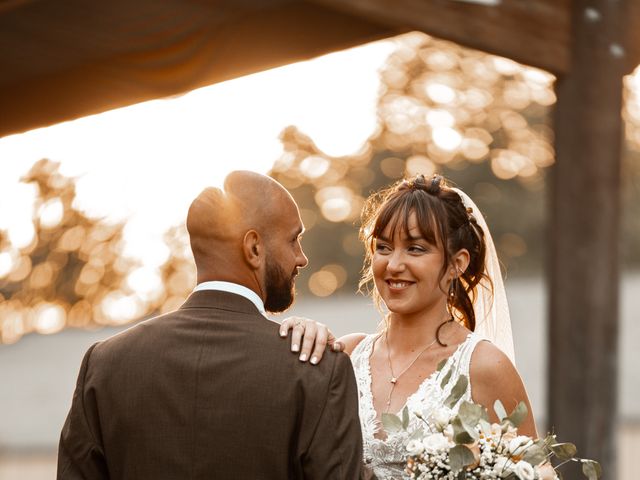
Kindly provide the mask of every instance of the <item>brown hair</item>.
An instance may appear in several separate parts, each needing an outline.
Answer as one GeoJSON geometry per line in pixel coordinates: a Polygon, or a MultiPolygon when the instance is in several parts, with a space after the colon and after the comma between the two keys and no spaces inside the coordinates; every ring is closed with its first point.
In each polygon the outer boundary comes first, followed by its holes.
{"type": "MultiPolygon", "coordinates": [[[[461,249],[466,249],[470,256],[470,262],[466,270],[453,280],[453,286],[448,300],[452,313],[461,320],[468,329],[475,330],[476,321],[473,306],[477,286],[483,278],[487,280],[491,289],[491,283],[485,272],[485,258],[486,246],[483,232],[470,210],[466,208],[457,192],[448,185],[442,176],[436,175],[427,180],[422,174],[408,180],[402,180],[391,186],[373,194],[367,199],[362,214],[362,225],[360,229],[360,239],[365,243],[365,259],[360,286],[361,290],[373,281],[372,262],[375,246],[375,241],[387,227],[391,227],[392,236],[400,227],[408,234],[409,217],[415,213],[419,229],[425,240],[443,250],[445,260],[440,272],[439,281],[443,278],[452,260],[452,256],[461,249]]],[[[379,308],[381,300],[375,289],[368,288],[379,308]]]]}

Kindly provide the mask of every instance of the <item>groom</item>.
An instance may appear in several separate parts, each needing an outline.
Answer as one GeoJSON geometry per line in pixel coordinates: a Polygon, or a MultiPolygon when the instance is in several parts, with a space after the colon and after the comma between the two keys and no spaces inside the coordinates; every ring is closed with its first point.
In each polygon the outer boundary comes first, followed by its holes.
{"type": "Polygon", "coordinates": [[[179,310],[141,323],[123,333],[92,346],[83,359],[71,408],[60,437],[57,479],[279,479],[356,479],[361,477],[362,442],[357,409],[358,400],[354,375],[347,355],[329,352],[318,366],[310,367],[282,346],[277,324],[265,318],[265,312],[285,311],[293,302],[295,276],[308,262],[299,243],[303,228],[296,203],[278,182],[253,172],[235,171],[225,179],[224,191],[208,187],[194,200],[188,212],[187,227],[197,270],[198,286],[179,310]]]}

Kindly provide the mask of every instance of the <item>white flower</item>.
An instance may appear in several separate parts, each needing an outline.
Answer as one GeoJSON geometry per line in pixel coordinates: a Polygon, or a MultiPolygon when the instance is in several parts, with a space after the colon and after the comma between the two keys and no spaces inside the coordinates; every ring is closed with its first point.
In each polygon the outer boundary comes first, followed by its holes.
{"type": "Polygon", "coordinates": [[[451,424],[449,424],[442,430],[442,434],[450,441],[453,441],[453,436],[454,432],[453,427],[451,424]]]}
{"type": "Polygon", "coordinates": [[[520,436],[516,437],[509,442],[508,448],[510,452],[515,453],[518,451],[518,453],[521,453],[534,443],[531,438],[527,436],[520,436]]]}
{"type": "Polygon", "coordinates": [[[425,450],[429,453],[435,453],[441,450],[449,448],[449,441],[446,437],[439,433],[433,434],[426,437],[422,440],[423,445],[425,450]]]}
{"type": "Polygon", "coordinates": [[[529,463],[525,461],[520,461],[515,464],[514,471],[520,480],[534,480],[535,476],[535,472],[533,466],[529,463]]]}
{"type": "Polygon", "coordinates": [[[496,475],[503,477],[507,477],[513,470],[513,463],[510,459],[506,457],[501,456],[496,459],[493,469],[496,475]]]}
{"type": "Polygon", "coordinates": [[[433,418],[436,428],[441,431],[448,425],[451,417],[451,410],[445,407],[441,407],[433,413],[433,418]]]}
{"type": "Polygon", "coordinates": [[[557,480],[558,478],[554,469],[552,465],[548,462],[541,465],[534,467],[534,470],[536,474],[536,478],[543,480],[557,480]]]}
{"type": "Polygon", "coordinates": [[[414,439],[409,441],[406,447],[407,451],[408,451],[409,455],[414,456],[421,454],[424,450],[424,447],[422,442],[414,439]]]}

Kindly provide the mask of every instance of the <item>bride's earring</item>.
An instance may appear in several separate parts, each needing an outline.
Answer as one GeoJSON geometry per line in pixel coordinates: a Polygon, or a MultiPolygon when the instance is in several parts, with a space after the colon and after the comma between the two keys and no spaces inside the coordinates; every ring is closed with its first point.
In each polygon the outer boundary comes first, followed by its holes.
{"type": "Polygon", "coordinates": [[[445,347],[449,345],[440,340],[440,331],[444,325],[454,321],[454,310],[456,290],[456,286],[457,276],[454,274],[458,272],[452,271],[453,278],[452,279],[448,290],[447,297],[446,308],[449,315],[449,319],[440,324],[436,331],[436,340],[439,345],[445,347]]]}

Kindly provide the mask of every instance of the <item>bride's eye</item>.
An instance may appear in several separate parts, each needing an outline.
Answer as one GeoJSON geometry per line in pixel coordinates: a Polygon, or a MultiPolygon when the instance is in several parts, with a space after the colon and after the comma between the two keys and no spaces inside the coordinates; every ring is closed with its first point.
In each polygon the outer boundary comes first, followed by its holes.
{"type": "Polygon", "coordinates": [[[385,244],[380,242],[376,242],[375,247],[376,252],[381,253],[386,253],[391,251],[389,250],[391,250],[389,246],[385,244]]]}

